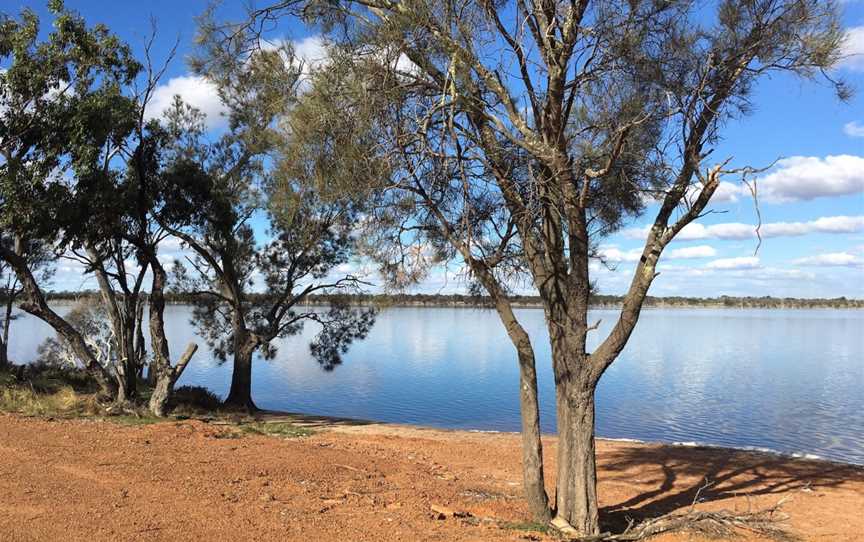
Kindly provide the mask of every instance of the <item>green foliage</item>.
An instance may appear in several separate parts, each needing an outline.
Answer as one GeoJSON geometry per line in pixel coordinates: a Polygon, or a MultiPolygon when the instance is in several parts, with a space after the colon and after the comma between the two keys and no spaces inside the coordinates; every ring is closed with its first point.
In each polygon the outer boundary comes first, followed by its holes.
{"type": "Polygon", "coordinates": [[[115,144],[127,134],[135,118],[133,103],[122,95],[122,89],[136,77],[140,69],[128,46],[122,43],[103,25],[89,27],[81,17],[65,9],[62,2],[51,2],[54,29],[40,42],[40,21],[32,11],[25,9],[17,20],[5,14],[0,17],[0,60],[9,65],[0,75],[0,133],[6,134],[0,142],[5,160],[0,165],[0,223],[5,231],[12,231],[30,238],[54,239],[59,232],[71,237],[99,200],[92,202],[91,197],[101,195],[100,187],[104,181],[98,171],[105,145],[115,144]],[[85,180],[80,190],[74,190],[63,176],[64,172],[71,172],[85,180]]]}
{"type": "Polygon", "coordinates": [[[337,365],[351,341],[364,337],[375,318],[372,310],[354,310],[340,302],[328,311],[300,311],[300,302],[313,292],[339,293],[359,290],[360,282],[352,276],[330,276],[339,266],[348,262],[356,247],[353,226],[363,208],[354,190],[325,183],[299,166],[299,156],[291,152],[292,129],[283,123],[289,109],[294,108],[302,70],[290,47],[236,51],[216,43],[206,36],[201,37],[202,55],[194,62],[198,70],[216,83],[221,99],[229,111],[229,130],[219,141],[209,141],[201,128],[201,116],[195,110],[177,102],[168,115],[167,132],[180,135],[168,154],[167,190],[172,191],[166,211],[178,224],[170,230],[195,253],[189,266],[179,262],[173,268],[172,287],[178,292],[196,292],[193,321],[216,355],[222,360],[242,349],[260,350],[266,359],[276,355],[273,340],[298,333],[308,321],[317,323],[321,330],[311,348],[327,369],[337,365]],[[249,221],[255,216],[269,219],[268,242],[257,239],[249,221]],[[263,284],[254,284],[254,276],[261,276],[263,284]],[[260,285],[263,293],[251,294],[260,285]]]}

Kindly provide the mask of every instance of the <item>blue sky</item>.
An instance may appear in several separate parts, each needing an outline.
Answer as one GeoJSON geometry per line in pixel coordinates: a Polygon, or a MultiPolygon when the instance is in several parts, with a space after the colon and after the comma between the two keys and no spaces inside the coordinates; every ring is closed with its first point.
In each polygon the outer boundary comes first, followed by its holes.
{"type": "MultiPolygon", "coordinates": [[[[848,0],[843,4],[849,57],[835,72],[859,91],[849,103],[838,103],[829,87],[781,75],[765,81],[754,91],[754,114],[729,124],[713,156],[733,157],[732,165],[761,167],[781,159],[771,170],[757,177],[764,238],[759,250],[753,231],[757,218],[752,199],[735,178],[729,178],[711,206],[718,212],[703,219],[669,247],[658,268],[661,274],[650,291],[654,295],[715,296],[724,294],[811,297],[864,297],[864,0],[848,0]]],[[[177,37],[180,41],[179,56],[168,70],[153,105],[153,116],[177,93],[209,114],[209,122],[215,130],[220,124],[218,99],[207,84],[189,74],[183,58],[190,50],[195,31],[194,17],[204,10],[207,2],[195,0],[152,0],[147,3],[67,0],[67,6],[81,13],[90,23],[103,22],[139,52],[150,31],[150,15],[156,22],[160,36],[153,52],[156,59],[164,58],[177,37]]],[[[635,256],[641,250],[641,227],[650,222],[651,206],[645,216],[604,242],[602,248],[615,270],[593,266],[601,293],[623,293],[629,282],[635,256]]],[[[273,32],[297,43],[298,54],[314,59],[322,50],[314,31],[287,24],[273,32]]],[[[452,272],[438,268],[415,290],[426,293],[462,291],[463,286],[452,272]]],[[[87,283],[75,265],[63,265],[55,278],[56,289],[73,289],[87,283]]],[[[20,2],[4,1],[4,12],[14,13],[27,6],[48,18],[42,2],[20,2]]],[[[228,2],[219,13],[234,20],[242,16],[242,2],[228,2]]]]}

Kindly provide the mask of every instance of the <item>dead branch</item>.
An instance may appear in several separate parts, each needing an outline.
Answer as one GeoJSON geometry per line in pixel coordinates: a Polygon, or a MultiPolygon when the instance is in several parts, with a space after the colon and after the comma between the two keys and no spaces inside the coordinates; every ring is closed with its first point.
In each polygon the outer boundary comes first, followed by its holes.
{"type": "Polygon", "coordinates": [[[696,511],[692,505],[686,512],[675,512],[628,526],[622,533],[616,534],[608,532],[594,536],[570,538],[572,542],[628,542],[644,540],[662,534],[677,532],[698,534],[713,538],[732,538],[740,536],[744,532],[756,535],[780,542],[793,542],[800,539],[787,529],[785,523],[789,516],[781,511],[784,499],[773,506],[755,511],[739,512],[726,510],[712,511],[696,511]]]}

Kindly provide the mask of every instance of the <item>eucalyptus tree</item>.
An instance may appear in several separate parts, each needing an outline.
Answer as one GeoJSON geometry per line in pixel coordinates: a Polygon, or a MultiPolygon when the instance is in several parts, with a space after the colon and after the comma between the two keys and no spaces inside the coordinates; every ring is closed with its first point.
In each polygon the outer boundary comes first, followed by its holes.
{"type": "Polygon", "coordinates": [[[104,200],[101,188],[110,178],[106,165],[113,156],[105,151],[115,147],[128,133],[134,107],[121,90],[133,81],[140,69],[127,46],[123,44],[102,25],[90,27],[77,15],[66,10],[61,0],[54,0],[48,3],[54,18],[54,29],[40,41],[40,21],[32,11],[25,9],[17,20],[6,14],[0,15],[0,61],[5,69],[0,74],[0,206],[0,225],[3,237],[12,239],[12,244],[0,243],[0,256],[14,272],[22,288],[22,309],[45,321],[66,339],[87,370],[96,378],[105,394],[114,397],[123,380],[100,364],[80,333],[48,305],[37,277],[23,249],[35,243],[44,243],[62,254],[67,247],[85,248],[83,231],[90,222],[92,208],[104,200]]]}
{"type": "Polygon", "coordinates": [[[532,513],[573,534],[598,534],[594,429],[594,393],[601,376],[624,348],[636,324],[663,250],[685,226],[704,214],[723,177],[752,170],[711,154],[725,125],[749,112],[753,87],[772,73],[784,72],[816,79],[837,61],[842,38],[836,4],[814,0],[727,0],[709,4],[692,1],[489,0],[402,0],[314,1],[284,1],[255,11],[244,24],[223,26],[227,42],[255,43],[266,23],[294,14],[319,23],[345,60],[329,64],[329,84],[316,85],[316,116],[323,131],[347,122],[355,133],[372,133],[378,140],[361,154],[389,161],[392,172],[377,211],[364,222],[376,235],[370,244],[392,282],[418,279],[436,261],[451,259],[463,263],[477,284],[488,292],[515,347],[519,361],[525,486],[532,513]],[[598,242],[635,217],[650,212],[653,221],[621,310],[609,334],[589,350],[588,296],[592,285],[590,267],[598,242]],[[539,293],[546,317],[556,390],[558,440],[555,500],[550,503],[545,490],[538,416],[535,356],[530,338],[508,302],[508,292],[525,276],[539,293]]]}
{"type": "Polygon", "coordinates": [[[168,115],[169,131],[186,134],[175,146],[173,167],[169,167],[170,216],[179,226],[165,226],[193,254],[174,266],[174,283],[179,290],[196,295],[193,322],[219,358],[233,357],[232,383],[225,405],[254,411],[251,387],[253,357],[259,350],[265,359],[276,354],[275,340],[299,333],[310,321],[320,328],[309,347],[326,370],[335,367],[353,340],[364,338],[374,321],[374,309],[354,309],[337,296],[326,311],[304,306],[303,301],[312,293],[336,294],[360,290],[363,282],[349,273],[338,273],[338,267],[348,262],[355,243],[352,227],[361,206],[348,195],[320,190],[305,178],[302,164],[281,151],[288,133],[280,121],[293,102],[302,69],[289,47],[247,54],[216,52],[198,67],[216,83],[230,117],[227,133],[212,142],[204,131],[201,113],[177,100],[168,115]]]}

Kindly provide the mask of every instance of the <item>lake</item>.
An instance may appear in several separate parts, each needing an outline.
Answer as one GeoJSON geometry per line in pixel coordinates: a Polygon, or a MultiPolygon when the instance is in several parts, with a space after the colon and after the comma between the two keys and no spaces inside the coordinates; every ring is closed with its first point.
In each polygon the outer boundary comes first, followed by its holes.
{"type": "MultiPolygon", "coordinates": [[[[864,464],[864,310],[819,310],[695,309],[646,309],[626,349],[601,380],[597,395],[597,435],[604,437],[765,449],[864,464]]],[[[352,346],[342,366],[325,373],[309,354],[307,343],[316,330],[310,325],[303,334],[279,342],[279,352],[275,360],[255,362],[252,395],[260,408],[450,428],[496,431],[519,431],[518,376],[515,352],[495,312],[482,309],[454,308],[390,308],[381,313],[368,339],[352,346]]],[[[536,348],[541,402],[542,431],[555,433],[554,390],[543,312],[537,308],[516,311],[536,348]]],[[[178,385],[202,385],[225,397],[230,383],[230,363],[220,365],[202,345],[178,385]]],[[[34,359],[38,344],[52,333],[46,325],[27,315],[13,324],[9,358],[20,362],[34,359]]],[[[165,315],[174,357],[196,335],[189,323],[190,307],[170,306],[165,315]]],[[[594,345],[612,327],[617,310],[592,310],[592,321],[603,319],[599,330],[591,333],[594,345]]]]}

